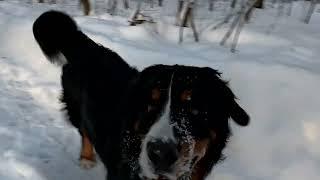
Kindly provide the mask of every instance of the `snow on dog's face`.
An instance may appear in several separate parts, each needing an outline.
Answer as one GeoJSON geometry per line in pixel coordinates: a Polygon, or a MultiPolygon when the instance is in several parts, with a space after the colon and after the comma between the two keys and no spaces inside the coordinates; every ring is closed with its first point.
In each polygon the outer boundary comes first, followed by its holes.
{"type": "MultiPolygon", "coordinates": [[[[202,68],[186,66],[173,66],[157,65],[145,69],[142,73],[133,91],[132,103],[129,127],[131,133],[140,140],[130,146],[135,146],[136,155],[135,164],[139,166],[139,177],[145,179],[203,179],[211,169],[214,164],[221,159],[223,149],[230,133],[229,129],[228,120],[230,117],[240,125],[244,126],[248,124],[249,118],[245,111],[236,103],[234,95],[225,82],[221,80],[218,72],[210,68],[202,68]]],[[[130,153],[134,153],[133,149],[130,153]]]]}

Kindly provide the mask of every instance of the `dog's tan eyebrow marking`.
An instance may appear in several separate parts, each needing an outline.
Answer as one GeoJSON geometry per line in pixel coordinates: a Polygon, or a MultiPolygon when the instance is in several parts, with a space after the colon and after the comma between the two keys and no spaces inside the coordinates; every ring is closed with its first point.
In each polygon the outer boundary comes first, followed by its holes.
{"type": "Polygon", "coordinates": [[[137,120],[134,124],[134,129],[135,131],[139,131],[140,124],[140,120],[137,120]]]}
{"type": "Polygon", "coordinates": [[[160,89],[158,88],[154,88],[153,90],[152,88],[151,95],[152,100],[156,100],[156,101],[160,99],[161,95],[160,89]]]}
{"type": "Polygon", "coordinates": [[[190,101],[192,98],[191,99],[192,95],[192,90],[184,90],[180,96],[181,101],[185,102],[186,101],[190,101]]]}

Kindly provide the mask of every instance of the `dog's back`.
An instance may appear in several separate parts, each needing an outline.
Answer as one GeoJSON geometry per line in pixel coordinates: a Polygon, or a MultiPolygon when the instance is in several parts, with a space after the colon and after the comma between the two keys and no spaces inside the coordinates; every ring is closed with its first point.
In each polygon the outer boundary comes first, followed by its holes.
{"type": "Polygon", "coordinates": [[[131,80],[135,78],[138,74],[137,70],[131,67],[117,54],[109,49],[97,44],[79,30],[76,24],[68,15],[55,11],[50,11],[41,15],[35,22],[33,26],[33,31],[35,38],[46,57],[53,63],[63,66],[62,79],[62,83],[63,91],[61,100],[64,104],[70,121],[75,127],[79,129],[80,134],[86,133],[91,141],[94,145],[97,152],[107,167],[109,172],[112,172],[112,168],[116,167],[115,163],[117,163],[120,150],[117,145],[121,130],[121,122],[118,118],[119,114],[121,98],[125,95],[131,80]]]}

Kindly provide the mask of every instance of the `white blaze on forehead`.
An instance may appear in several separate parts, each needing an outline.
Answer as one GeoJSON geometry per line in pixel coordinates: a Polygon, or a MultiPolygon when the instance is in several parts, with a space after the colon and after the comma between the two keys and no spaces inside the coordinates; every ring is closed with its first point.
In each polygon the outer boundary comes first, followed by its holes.
{"type": "Polygon", "coordinates": [[[175,138],[173,132],[173,125],[170,121],[170,114],[171,98],[171,94],[172,82],[173,74],[169,85],[168,92],[168,98],[163,111],[160,117],[156,122],[156,123],[152,125],[149,131],[146,136],[146,140],[155,139],[160,139],[164,141],[170,140],[175,142],[175,138]]]}
{"type": "Polygon", "coordinates": [[[140,166],[141,166],[142,176],[145,176],[149,178],[155,179],[158,177],[153,172],[151,163],[149,158],[147,154],[147,149],[146,147],[148,142],[152,141],[155,139],[161,140],[165,142],[167,141],[171,141],[176,142],[173,131],[173,125],[170,121],[170,117],[171,95],[171,91],[173,75],[172,76],[171,81],[168,90],[168,99],[165,105],[165,107],[160,117],[156,122],[156,123],[152,125],[150,129],[146,135],[142,143],[142,147],[139,160],[140,166]]]}
{"type": "MultiPolygon", "coordinates": [[[[175,141],[175,139],[173,133],[173,126],[171,122],[170,121],[170,113],[171,97],[171,93],[169,93],[168,101],[167,104],[166,104],[162,114],[158,120],[156,122],[150,129],[146,136],[147,137],[150,139],[160,139],[164,141],[166,141],[170,140],[175,141]]],[[[170,91],[171,87],[169,90],[170,91]]]]}

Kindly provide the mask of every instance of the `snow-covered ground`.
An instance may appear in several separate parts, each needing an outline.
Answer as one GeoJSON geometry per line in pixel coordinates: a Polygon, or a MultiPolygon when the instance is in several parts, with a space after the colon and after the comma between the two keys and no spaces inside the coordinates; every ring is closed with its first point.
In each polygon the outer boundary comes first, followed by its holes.
{"type": "Polygon", "coordinates": [[[274,20],[275,9],[262,10],[256,12],[251,23],[246,26],[240,37],[240,44],[236,53],[230,53],[229,48],[219,46],[219,42],[227,27],[214,31],[205,30],[202,34],[200,43],[193,43],[190,31],[187,35],[186,42],[181,45],[177,44],[178,37],[176,28],[163,23],[154,28],[149,25],[133,27],[128,26],[125,18],[106,15],[101,13],[95,16],[83,17],[74,0],[65,6],[30,4],[16,0],[0,0],[0,180],[42,180],[73,179],[82,180],[91,179],[102,180],[105,173],[101,164],[91,170],[82,170],[78,165],[78,157],[80,142],[77,132],[63,120],[58,100],[60,88],[60,69],[48,63],[33,38],[31,29],[33,21],[43,12],[52,8],[64,10],[73,15],[80,26],[91,38],[117,52],[132,65],[141,68],[156,63],[207,66],[218,69],[223,72],[223,77],[231,82],[231,86],[252,119],[250,126],[242,129],[231,122],[234,135],[225,151],[227,158],[224,162],[216,166],[210,179],[223,180],[292,180],[311,179],[315,180],[320,178],[320,38],[320,18],[319,5],[308,26],[300,22],[302,4],[295,4],[292,16],[274,20]]]}

